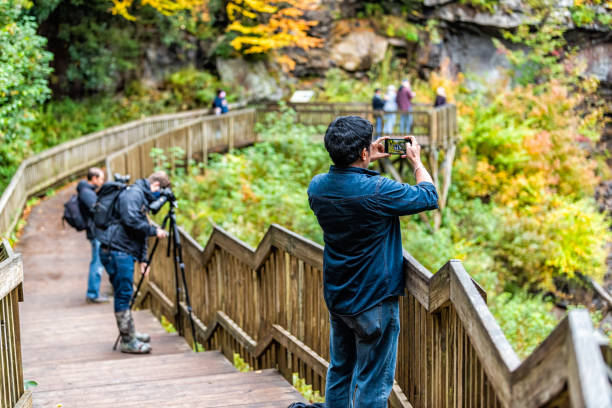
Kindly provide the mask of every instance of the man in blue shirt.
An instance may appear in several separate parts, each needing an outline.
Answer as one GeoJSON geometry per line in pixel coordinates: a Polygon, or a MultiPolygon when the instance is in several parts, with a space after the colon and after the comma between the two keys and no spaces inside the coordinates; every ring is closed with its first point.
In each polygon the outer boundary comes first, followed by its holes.
{"type": "Polygon", "coordinates": [[[408,136],[405,156],[414,169],[417,185],[413,186],[396,182],[368,169],[370,162],[390,156],[384,152],[383,138],[371,143],[373,128],[370,122],[357,116],[337,117],[326,130],[325,145],[334,164],[327,173],[314,176],[308,190],[309,202],[324,233],[324,297],[330,313],[330,364],[328,369],[326,387],[326,407],[331,408],[363,407],[374,408],[385,408],[393,385],[400,325],[399,318],[399,297],[404,295],[403,255],[399,217],[437,208],[438,196],[430,176],[420,161],[420,147],[413,136],[408,136]]]}

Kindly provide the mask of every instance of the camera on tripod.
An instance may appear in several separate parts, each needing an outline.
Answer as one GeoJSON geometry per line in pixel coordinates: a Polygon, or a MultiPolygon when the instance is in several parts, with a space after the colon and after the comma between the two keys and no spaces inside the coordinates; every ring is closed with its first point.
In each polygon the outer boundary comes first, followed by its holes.
{"type": "Polygon", "coordinates": [[[170,202],[171,206],[176,207],[177,205],[177,200],[169,186],[160,190],[160,197],[149,205],[149,209],[153,214],[157,214],[159,212],[166,202],[170,202]]]}
{"type": "Polygon", "coordinates": [[[115,173],[114,176],[114,180],[119,183],[126,184],[126,186],[129,182],[131,178],[130,174],[122,175],[119,173],[115,173]]]}

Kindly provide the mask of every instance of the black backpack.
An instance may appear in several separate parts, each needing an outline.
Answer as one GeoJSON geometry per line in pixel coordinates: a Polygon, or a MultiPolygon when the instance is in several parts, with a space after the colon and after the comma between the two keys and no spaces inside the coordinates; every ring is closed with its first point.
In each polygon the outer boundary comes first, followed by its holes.
{"type": "Polygon", "coordinates": [[[86,229],[87,225],[81,213],[78,196],[73,194],[70,199],[64,204],[64,213],[62,219],[78,231],[82,231],[86,229]]]}
{"type": "Polygon", "coordinates": [[[114,212],[114,207],[121,192],[127,188],[126,184],[115,182],[107,182],[102,186],[97,194],[97,200],[93,208],[93,219],[96,227],[102,230],[106,230],[113,222],[115,217],[114,212]]]}

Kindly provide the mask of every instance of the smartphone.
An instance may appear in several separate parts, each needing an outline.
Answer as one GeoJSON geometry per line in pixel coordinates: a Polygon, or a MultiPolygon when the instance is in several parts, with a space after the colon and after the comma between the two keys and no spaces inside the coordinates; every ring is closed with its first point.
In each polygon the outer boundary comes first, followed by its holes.
{"type": "Polygon", "coordinates": [[[392,155],[396,154],[397,155],[406,155],[406,143],[411,144],[411,139],[401,139],[385,139],[385,152],[392,155]]]}

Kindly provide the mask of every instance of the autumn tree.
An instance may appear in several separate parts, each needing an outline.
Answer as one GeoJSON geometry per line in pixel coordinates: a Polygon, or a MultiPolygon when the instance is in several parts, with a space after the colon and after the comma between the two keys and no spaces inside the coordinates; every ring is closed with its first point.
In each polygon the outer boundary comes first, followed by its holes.
{"type": "MultiPolygon", "coordinates": [[[[316,9],[316,0],[230,0],[226,8],[230,24],[226,29],[238,35],[230,42],[233,48],[245,54],[263,54],[289,47],[297,47],[307,50],[311,48],[322,46],[323,40],[309,35],[309,30],[319,22],[306,19],[304,15],[307,11],[316,9]]],[[[276,55],[276,60],[292,70],[296,63],[285,55],[276,55]]]]}
{"type": "MultiPolygon", "coordinates": [[[[185,10],[189,10],[193,12],[200,12],[204,15],[208,1],[204,0],[141,0],[140,5],[143,6],[150,6],[162,14],[168,16],[175,14],[180,11],[185,10]]],[[[131,10],[136,7],[134,0],[112,0],[113,5],[110,11],[114,14],[119,15],[131,21],[135,21],[136,19],[131,10]]]]}
{"type": "MultiPolygon", "coordinates": [[[[244,54],[271,54],[284,68],[293,69],[295,62],[285,55],[278,53],[278,50],[289,47],[297,47],[305,50],[322,46],[324,40],[309,35],[309,30],[319,22],[307,19],[305,13],[317,7],[317,0],[228,0],[226,7],[227,15],[230,22],[226,30],[234,36],[230,43],[235,50],[244,54]]],[[[134,13],[138,6],[150,6],[163,15],[170,16],[182,11],[189,11],[193,16],[201,21],[208,21],[208,0],[142,0],[137,4],[135,0],[112,0],[113,4],[111,12],[132,21],[136,20],[134,13]]]]}

